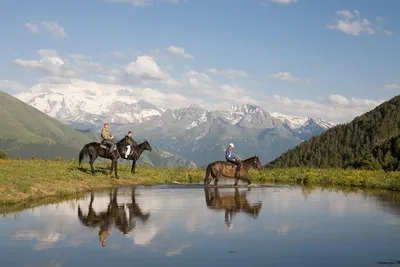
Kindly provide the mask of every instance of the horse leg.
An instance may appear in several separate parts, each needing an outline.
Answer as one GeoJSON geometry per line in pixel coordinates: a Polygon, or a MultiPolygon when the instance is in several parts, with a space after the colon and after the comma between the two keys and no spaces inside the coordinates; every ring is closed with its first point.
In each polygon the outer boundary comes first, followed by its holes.
{"type": "Polygon", "coordinates": [[[94,161],[97,159],[97,155],[91,155],[90,158],[89,163],[91,168],[91,172],[93,176],[95,173],[95,171],[93,165],[94,161]]]}
{"type": "Polygon", "coordinates": [[[120,179],[119,178],[117,171],[117,166],[118,162],[115,158],[114,160],[115,174],[116,179],[120,179]]]}
{"type": "Polygon", "coordinates": [[[248,177],[244,177],[244,179],[248,184],[249,186],[251,183],[251,182],[249,178],[248,177]]]}
{"type": "Polygon", "coordinates": [[[114,161],[114,157],[113,155],[111,159],[111,163],[110,174],[108,175],[112,175],[113,170],[114,168],[114,163],[115,165],[114,161]]]}
{"type": "Polygon", "coordinates": [[[218,185],[218,181],[220,176],[218,175],[214,177],[214,185],[217,186],[218,185]]]}
{"type": "Polygon", "coordinates": [[[135,174],[135,170],[136,160],[134,159],[132,163],[131,172],[131,174],[135,174]]]}
{"type": "Polygon", "coordinates": [[[234,186],[237,186],[238,184],[239,178],[235,178],[235,182],[234,186]]]}

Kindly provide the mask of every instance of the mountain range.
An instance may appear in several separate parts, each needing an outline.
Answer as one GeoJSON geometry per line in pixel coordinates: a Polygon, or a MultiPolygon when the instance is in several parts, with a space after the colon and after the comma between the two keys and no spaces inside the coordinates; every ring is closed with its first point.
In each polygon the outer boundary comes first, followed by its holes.
{"type": "Polygon", "coordinates": [[[122,88],[116,91],[105,92],[97,90],[71,89],[66,85],[55,89],[40,83],[29,91],[14,96],[19,99],[45,113],[78,129],[90,129],[98,132],[105,121],[110,123],[110,131],[115,135],[121,135],[126,133],[130,130],[134,132],[134,137],[138,142],[145,139],[162,150],[166,151],[199,165],[205,165],[212,161],[224,159],[224,151],[228,143],[233,142],[235,146],[235,150],[242,159],[258,154],[262,161],[268,161],[273,159],[304,141],[329,129],[336,124],[321,119],[286,115],[275,113],[268,113],[259,106],[248,104],[244,104],[240,106],[233,105],[228,110],[207,110],[195,105],[173,110],[160,108],[153,104],[137,98],[129,91],[122,88]]]}
{"type": "MultiPolygon", "coordinates": [[[[0,91],[0,119],[2,123],[0,130],[0,150],[4,151],[11,157],[29,158],[33,156],[37,158],[48,158],[53,159],[59,157],[66,159],[76,159],[80,149],[87,143],[94,141],[100,141],[100,136],[89,130],[89,131],[75,129],[14,97],[4,92],[0,91]]],[[[196,168],[195,164],[178,156],[163,150],[152,144],[153,151],[150,153],[144,152],[138,162],[138,165],[144,164],[165,167],[175,167],[196,168]]],[[[121,160],[122,164],[126,163],[131,165],[131,161],[121,160]]],[[[122,136],[115,135],[117,139],[122,138],[122,136]]],[[[103,161],[99,157],[99,161],[103,161]]]]}

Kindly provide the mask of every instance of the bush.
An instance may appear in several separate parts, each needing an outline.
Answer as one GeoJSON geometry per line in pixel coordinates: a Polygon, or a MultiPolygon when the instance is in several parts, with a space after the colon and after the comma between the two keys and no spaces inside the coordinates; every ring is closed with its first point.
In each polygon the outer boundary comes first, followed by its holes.
{"type": "Polygon", "coordinates": [[[3,151],[0,150],[0,159],[8,159],[9,158],[7,153],[3,151]]]}

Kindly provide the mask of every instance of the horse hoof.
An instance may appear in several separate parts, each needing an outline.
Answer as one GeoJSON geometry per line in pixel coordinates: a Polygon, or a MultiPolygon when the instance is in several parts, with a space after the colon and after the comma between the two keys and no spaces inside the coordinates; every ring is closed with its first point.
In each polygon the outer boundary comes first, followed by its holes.
{"type": "Polygon", "coordinates": [[[118,176],[115,177],[118,181],[119,177],[118,176]]]}

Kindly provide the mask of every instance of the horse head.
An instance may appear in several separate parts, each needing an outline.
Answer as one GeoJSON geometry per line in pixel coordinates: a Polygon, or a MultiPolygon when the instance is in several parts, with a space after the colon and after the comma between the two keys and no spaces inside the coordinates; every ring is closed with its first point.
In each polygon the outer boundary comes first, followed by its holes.
{"type": "Polygon", "coordinates": [[[260,171],[262,170],[262,166],[259,159],[258,155],[256,155],[253,157],[252,166],[255,168],[260,171]]]}
{"type": "Polygon", "coordinates": [[[152,150],[152,148],[147,140],[145,140],[143,144],[144,144],[144,149],[149,151],[150,153],[152,150]]]}
{"type": "Polygon", "coordinates": [[[133,138],[127,135],[126,134],[124,138],[127,145],[133,145],[134,144],[134,140],[132,139],[133,138]]]}

